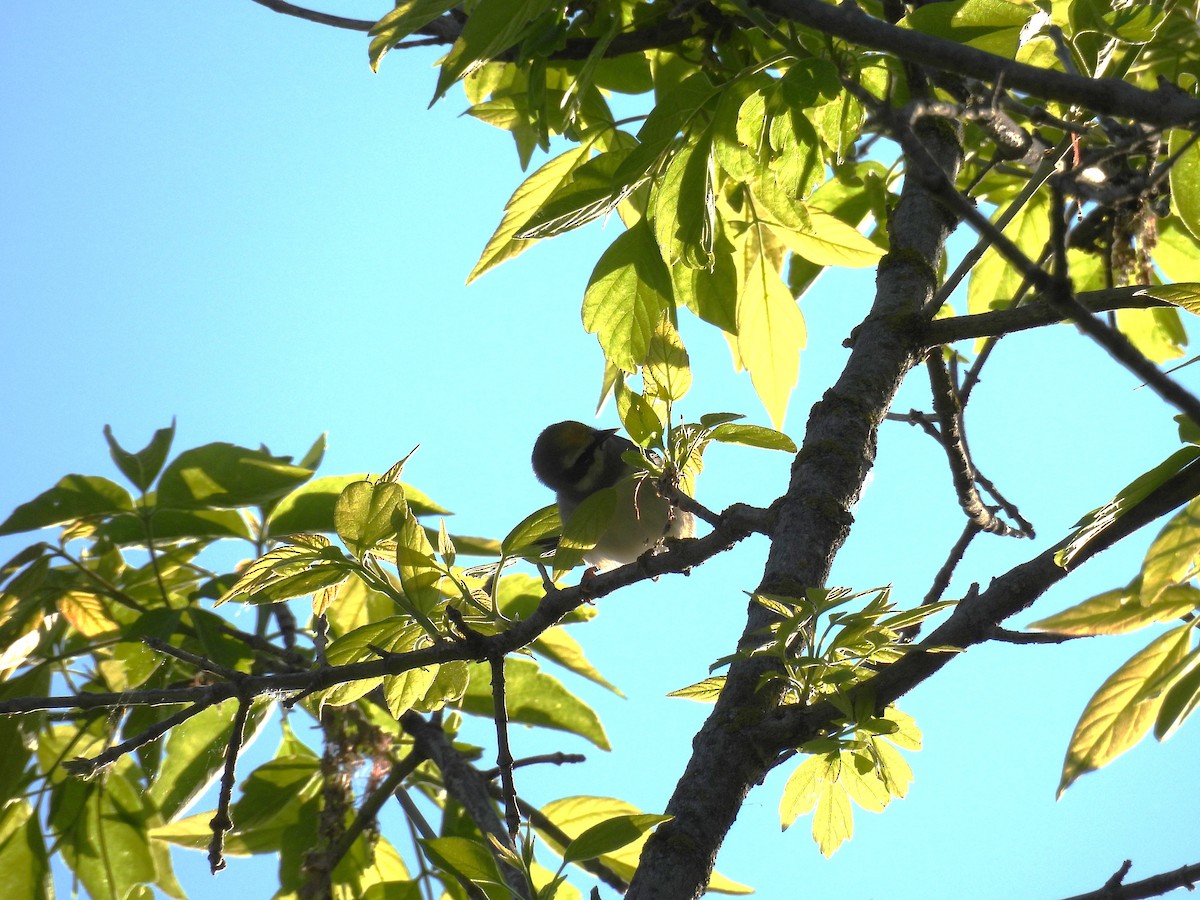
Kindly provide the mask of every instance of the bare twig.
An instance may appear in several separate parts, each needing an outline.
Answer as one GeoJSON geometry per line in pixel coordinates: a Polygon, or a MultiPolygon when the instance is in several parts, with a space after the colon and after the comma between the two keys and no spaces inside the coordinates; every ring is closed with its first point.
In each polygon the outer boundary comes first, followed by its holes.
{"type": "Polygon", "coordinates": [[[63,762],[63,768],[73,775],[84,778],[91,777],[129,752],[158,739],[171,728],[188,720],[213,705],[212,701],[202,700],[165,718],[132,737],[103,751],[95,757],[89,759],[77,758],[63,762]]]}
{"type": "Polygon", "coordinates": [[[217,810],[210,822],[212,833],[208,854],[210,871],[214,874],[226,867],[223,854],[224,837],[234,826],[230,813],[232,793],[236,780],[236,763],[244,740],[245,728],[251,705],[249,698],[239,698],[239,704],[226,750],[225,764],[221,779],[217,810]]]}
{"type": "Polygon", "coordinates": [[[976,486],[975,474],[964,439],[961,422],[961,410],[955,389],[946,370],[941,350],[936,348],[928,353],[926,362],[931,384],[934,408],[938,416],[942,443],[949,461],[955,490],[961,507],[968,518],[979,530],[1004,536],[1027,537],[1025,533],[1010,526],[995,516],[983,503],[976,486]]]}
{"type": "Polygon", "coordinates": [[[1060,644],[1079,639],[1089,635],[1075,635],[1033,632],[1019,632],[997,626],[989,632],[989,640],[1018,645],[1045,644],[1060,644]]]}
{"type": "Polygon", "coordinates": [[[320,12],[297,6],[284,0],[252,0],[256,3],[275,12],[312,22],[337,28],[361,32],[367,32],[375,25],[375,21],[349,18],[320,12]]]}
{"type": "MultiPolygon", "coordinates": [[[[586,762],[586,757],[582,754],[555,752],[556,753],[541,754],[514,760],[512,764],[513,769],[529,766],[547,764],[560,765],[586,762]]],[[[497,767],[481,771],[484,779],[493,780],[501,774],[501,769],[497,767]]]]}
{"type": "Polygon", "coordinates": [[[403,794],[402,783],[425,759],[424,755],[414,750],[406,755],[403,760],[393,763],[386,777],[362,803],[350,825],[345,830],[331,849],[329,854],[330,860],[329,867],[331,872],[364,830],[375,822],[380,811],[388,799],[398,792],[403,794]]]}
{"type": "Polygon", "coordinates": [[[516,800],[516,793],[513,772],[513,759],[509,745],[504,666],[505,657],[493,657],[488,660],[491,671],[491,681],[493,696],[493,716],[497,738],[497,765],[500,775],[505,822],[510,840],[515,843],[520,827],[520,818],[516,800]]]}

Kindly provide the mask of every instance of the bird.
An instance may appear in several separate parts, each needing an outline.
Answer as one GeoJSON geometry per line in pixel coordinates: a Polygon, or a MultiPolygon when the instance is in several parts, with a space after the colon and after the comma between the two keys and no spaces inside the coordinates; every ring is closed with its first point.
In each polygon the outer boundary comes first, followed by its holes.
{"type": "Polygon", "coordinates": [[[612,517],[595,546],[583,554],[583,560],[599,572],[632,562],[661,543],[663,538],[694,537],[695,522],[692,515],[676,507],[658,493],[651,478],[622,459],[625,452],[638,450],[632,442],[616,434],[617,429],[597,429],[580,422],[568,420],[549,425],[541,432],[534,445],[532,459],[533,472],[541,483],[555,492],[560,517],[565,525],[584,500],[605,488],[616,488],[616,502],[612,517]]]}

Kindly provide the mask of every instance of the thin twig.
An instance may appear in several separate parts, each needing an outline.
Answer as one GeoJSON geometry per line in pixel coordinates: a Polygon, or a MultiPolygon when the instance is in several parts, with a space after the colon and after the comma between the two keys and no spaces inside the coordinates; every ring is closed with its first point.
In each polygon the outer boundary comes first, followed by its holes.
{"type": "Polygon", "coordinates": [[[146,637],[143,641],[148,648],[186,663],[198,669],[212,673],[231,681],[236,682],[243,678],[246,674],[172,645],[158,638],[146,637]]]}
{"type": "Polygon", "coordinates": [[[1086,637],[1091,635],[1078,635],[1031,632],[1020,632],[997,626],[989,633],[989,640],[1018,645],[1049,644],[1060,644],[1086,637]]]}
{"type": "MultiPolygon", "coordinates": [[[[513,761],[511,768],[515,769],[528,766],[546,764],[560,765],[586,762],[586,756],[582,754],[557,752],[553,753],[536,755],[519,759],[513,761]]],[[[480,771],[483,777],[491,781],[501,774],[499,766],[494,768],[480,771]]]]}
{"type": "Polygon", "coordinates": [[[210,821],[210,827],[213,832],[209,847],[208,855],[210,871],[214,874],[225,868],[226,864],[223,854],[224,837],[234,826],[230,813],[231,800],[236,778],[236,763],[243,743],[246,725],[251,705],[250,699],[241,696],[226,750],[225,764],[220,783],[220,790],[216,813],[210,821]]]}
{"type": "Polygon", "coordinates": [[[961,410],[956,392],[947,372],[941,350],[937,347],[928,353],[926,362],[931,385],[934,408],[939,420],[942,445],[946,452],[956,493],[961,507],[967,516],[980,530],[1004,536],[1025,537],[1024,533],[1010,526],[994,515],[985,505],[979,495],[975,479],[975,474],[964,439],[961,422],[961,410]]]}
{"type": "Polygon", "coordinates": [[[505,658],[501,656],[489,658],[493,699],[493,715],[497,738],[497,765],[500,775],[505,822],[510,840],[516,842],[520,826],[520,818],[516,800],[516,792],[513,771],[513,758],[509,743],[504,664],[505,658]]]}
{"type": "Polygon", "coordinates": [[[405,756],[403,760],[393,763],[386,777],[369,796],[364,799],[353,820],[330,849],[329,856],[329,870],[332,871],[367,827],[376,821],[379,813],[386,801],[397,792],[404,793],[402,786],[404,780],[426,759],[419,751],[413,750],[405,756]]]}
{"type": "Polygon", "coordinates": [[[375,25],[375,21],[349,18],[320,12],[297,6],[284,0],[252,0],[256,3],[272,11],[315,23],[343,29],[361,32],[367,32],[375,25]]]}
{"type": "Polygon", "coordinates": [[[188,720],[214,704],[212,700],[202,700],[163,719],[124,741],[108,748],[93,758],[76,758],[62,762],[63,768],[74,776],[85,778],[90,778],[102,769],[115,762],[126,753],[157,740],[171,728],[188,720]]]}

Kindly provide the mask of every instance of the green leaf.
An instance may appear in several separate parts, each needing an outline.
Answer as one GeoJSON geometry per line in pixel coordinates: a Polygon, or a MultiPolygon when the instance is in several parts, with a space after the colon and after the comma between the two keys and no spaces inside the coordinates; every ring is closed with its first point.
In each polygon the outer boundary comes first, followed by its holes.
{"type": "Polygon", "coordinates": [[[124,488],[105,478],[72,474],[66,476],[53,487],[32,500],[18,506],[0,526],[0,536],[34,530],[90,517],[108,517],[134,510],[133,500],[124,488]]]}
{"type": "Polygon", "coordinates": [[[49,828],[62,837],[57,850],[91,897],[123,897],[139,885],[154,883],[160,879],[158,854],[152,851],[147,830],[158,824],[157,814],[132,779],[133,763],[127,758],[120,763],[108,768],[103,778],[89,781],[71,780],[58,785],[49,815],[49,828]]]}
{"type": "MultiPolygon", "coordinates": [[[[336,533],[334,513],[338,498],[348,485],[369,479],[366,474],[351,474],[316,478],[302,485],[287,495],[274,506],[266,520],[266,532],[273,537],[302,533],[336,533]]],[[[416,516],[431,515],[445,516],[453,514],[411,485],[401,482],[408,507],[416,516]]]]}
{"type": "Polygon", "coordinates": [[[137,487],[143,492],[148,490],[161,470],[168,454],[175,434],[175,425],[174,420],[170,427],[156,430],[148,445],[136,454],[127,452],[118,444],[109,425],[105,424],[103,432],[110,449],[110,453],[119,470],[137,487]]]}
{"type": "Polygon", "coordinates": [[[517,234],[518,239],[527,240],[551,237],[581,226],[612,211],[634,191],[641,181],[625,184],[615,180],[616,171],[636,144],[635,140],[624,132],[616,131],[610,142],[613,148],[599,154],[573,170],[568,181],[560,185],[517,234]]]}
{"type": "MultiPolygon", "coordinates": [[[[536,663],[523,659],[505,659],[506,700],[510,722],[564,731],[583,737],[604,750],[612,749],[599,719],[593,710],[565,688],[558,680],[542,672],[536,663]]],[[[462,709],[470,714],[493,717],[493,709],[490,666],[476,663],[471,666],[471,683],[462,700],[462,709]]]]}
{"type": "Polygon", "coordinates": [[[712,439],[719,442],[744,445],[759,448],[794,453],[797,449],[795,444],[787,435],[773,429],[755,425],[721,424],[713,429],[711,433],[712,439]]]}
{"type": "Polygon", "coordinates": [[[1170,131],[1168,138],[1168,156],[1180,155],[1170,170],[1169,178],[1172,208],[1195,238],[1200,239],[1200,142],[1194,141],[1184,149],[1193,134],[1189,131],[1178,129],[1170,131]]]}
{"type": "MultiPolygon", "coordinates": [[[[968,286],[968,310],[972,315],[1010,306],[1023,281],[1023,274],[993,247],[989,247],[971,273],[968,286]]],[[[1031,259],[1038,259],[1050,236],[1051,211],[1049,198],[1045,190],[1034,194],[1004,229],[1004,234],[1010,239],[1031,259]]]]}
{"type": "Polygon", "coordinates": [[[1123,515],[1146,499],[1151,493],[1200,457],[1200,448],[1192,446],[1179,450],[1162,463],[1140,476],[1124,488],[1110,501],[1102,507],[1084,516],[1077,524],[1077,530],[1065,541],[1055,557],[1056,564],[1068,569],[1075,558],[1091,540],[1099,535],[1123,515]]]}
{"type": "Polygon", "coordinates": [[[737,351],[742,362],[749,371],[755,390],[777,429],[782,426],[791,394],[798,380],[800,353],[806,342],[806,330],[803,317],[794,299],[767,256],[768,250],[759,226],[752,226],[747,233],[740,258],[743,274],[737,309],[737,351]]]}
{"type": "Polygon", "coordinates": [[[458,837],[442,837],[418,840],[426,855],[435,866],[459,876],[474,884],[504,886],[504,881],[491,850],[481,841],[458,837]]]}
{"type": "Polygon", "coordinates": [[[1121,666],[1101,686],[1085,707],[1070,739],[1058,790],[1059,797],[1079,776],[1103,767],[1140,741],[1154,723],[1162,701],[1161,695],[1145,697],[1145,689],[1157,679],[1161,673],[1180,662],[1186,655],[1190,647],[1191,625],[1185,625],[1163,634],[1121,666]]]}
{"type": "Polygon", "coordinates": [[[672,154],[662,174],[655,182],[650,201],[650,207],[655,237],[664,261],[669,267],[679,264],[692,268],[710,270],[712,266],[715,229],[715,209],[714,176],[710,151],[711,139],[705,136],[696,141],[688,143],[672,154]]]}
{"type": "Polygon", "coordinates": [[[622,384],[618,384],[615,392],[618,414],[622,425],[632,441],[639,446],[647,448],[661,446],[661,440],[664,428],[664,424],[654,405],[645,398],[622,384]]]}
{"type": "Polygon", "coordinates": [[[590,145],[582,144],[548,161],[519,186],[506,205],[502,219],[467,279],[469,283],[497,265],[520,254],[535,241],[515,238],[532,218],[555,193],[570,182],[574,170],[584,163],[590,155],[590,145]]]}
{"type": "Polygon", "coordinates": [[[719,696],[725,682],[725,675],[715,675],[689,686],[670,692],[666,696],[670,697],[694,700],[698,702],[715,703],[719,696]]]}
{"type": "Polygon", "coordinates": [[[589,280],[582,309],[583,323],[588,332],[596,334],[607,359],[625,372],[632,374],[646,361],[652,336],[661,316],[672,306],[670,277],[655,244],[648,226],[643,220],[619,236],[600,258],[589,280]]]}
{"type": "Polygon", "coordinates": [[[6,897],[24,900],[52,900],[54,895],[52,874],[38,818],[27,801],[20,800],[0,806],[0,889],[6,897]]]}
{"type": "MultiPolygon", "coordinates": [[[[326,659],[331,666],[342,666],[380,659],[379,650],[389,653],[402,653],[410,651],[426,643],[426,633],[407,616],[397,615],[359,627],[334,640],[326,650],[326,659]]],[[[381,677],[341,683],[330,688],[322,695],[322,703],[333,706],[339,706],[354,702],[385,680],[381,677]]],[[[436,666],[427,671],[428,678],[421,677],[425,684],[415,696],[422,696],[436,674],[436,666]]],[[[397,699],[405,693],[404,683],[395,688],[397,699]]],[[[409,706],[414,701],[410,697],[409,706]]]]}
{"type": "Polygon", "coordinates": [[[1200,665],[1195,664],[1200,650],[1193,650],[1189,655],[1188,661],[1193,665],[1188,672],[1181,677],[1168,689],[1161,702],[1154,728],[1156,738],[1161,741],[1171,736],[1200,704],[1200,665]]]}
{"type": "Polygon", "coordinates": [[[1194,314],[1200,315],[1200,283],[1192,282],[1183,282],[1172,284],[1147,286],[1137,291],[1135,295],[1145,295],[1180,307],[1194,314]]]}
{"type": "MultiPolygon", "coordinates": [[[[590,796],[572,796],[553,801],[543,806],[541,812],[570,838],[578,837],[591,827],[618,816],[637,815],[642,811],[628,802],[613,798],[590,796]]],[[[601,857],[601,862],[612,869],[625,880],[632,878],[647,835],[642,835],[637,840],[601,857]]],[[[708,886],[709,892],[736,894],[752,893],[750,888],[732,881],[719,873],[714,872],[708,886]]],[[[557,834],[539,830],[539,834],[554,851],[562,854],[566,849],[557,839],[557,834]]]]}
{"type": "Polygon", "coordinates": [[[160,477],[157,494],[157,507],[187,510],[202,508],[234,508],[248,506],[264,506],[286,494],[313,475],[312,469],[291,464],[288,458],[273,456],[263,451],[249,449],[226,443],[213,443],[183,452],[168,465],[160,477]]]}
{"type": "Polygon", "coordinates": [[[554,7],[554,0],[479,0],[471,12],[459,37],[448,54],[443,58],[432,103],[441,98],[453,83],[477,69],[517,43],[529,30],[534,20],[554,7]]]}
{"type": "Polygon", "coordinates": [[[953,0],[953,2],[939,3],[915,9],[905,17],[904,24],[916,30],[980,49],[1005,58],[1014,58],[1020,42],[1022,28],[1038,10],[1035,5],[1002,0],[953,0]]]}
{"type": "Polygon", "coordinates": [[[375,484],[365,481],[357,481],[346,486],[337,499],[334,510],[334,522],[338,535],[352,553],[361,560],[364,554],[376,548],[382,541],[395,538],[397,530],[397,518],[404,516],[407,511],[404,488],[394,481],[375,484]]]}
{"type": "Polygon", "coordinates": [[[715,221],[714,255],[711,271],[687,266],[674,266],[670,270],[675,300],[701,319],[729,334],[737,334],[736,312],[737,298],[737,270],[734,260],[734,245],[726,233],[724,224],[719,215],[715,221]]]}
{"type": "Polygon", "coordinates": [[[124,515],[102,521],[96,527],[97,534],[119,546],[134,545],[144,546],[150,536],[158,543],[183,539],[234,538],[252,540],[250,525],[240,510],[218,509],[180,510],[159,508],[152,503],[154,494],[150,494],[150,503],[146,508],[150,515],[149,529],[140,517],[124,515]]]}
{"type": "Polygon", "coordinates": [[[836,780],[837,774],[840,767],[840,758],[836,755],[818,754],[807,757],[792,773],[785,784],[780,802],[780,819],[783,830],[787,830],[799,817],[808,813],[816,806],[826,783],[832,779],[836,780]]]}
{"type": "Polygon", "coordinates": [[[542,633],[530,646],[534,653],[583,677],[608,689],[619,696],[624,696],[620,690],[602,676],[587,658],[580,644],[563,628],[555,626],[542,633]]]}
{"type": "Polygon", "coordinates": [[[589,827],[568,845],[563,855],[564,862],[571,863],[596,858],[613,852],[635,841],[647,834],[657,825],[671,820],[672,816],[649,814],[617,816],[589,827]]]}
{"type": "Polygon", "coordinates": [[[438,18],[457,5],[456,0],[399,0],[395,9],[386,14],[372,26],[369,33],[372,37],[368,51],[369,61],[372,71],[378,71],[379,64],[385,54],[396,45],[414,32],[438,18]]]}
{"type": "Polygon", "coordinates": [[[823,856],[829,857],[853,834],[853,814],[849,794],[839,780],[823,784],[813,818],[812,833],[823,856]]]}
{"type": "Polygon", "coordinates": [[[1152,361],[1160,364],[1182,356],[1188,339],[1177,310],[1168,308],[1117,310],[1115,315],[1117,327],[1130,341],[1140,351],[1152,361]]]}
{"type": "Polygon", "coordinates": [[[773,232],[788,248],[801,257],[818,266],[836,266],[852,268],[877,265],[885,251],[854,228],[835,216],[815,207],[806,207],[806,214],[801,225],[785,225],[767,219],[773,232]]]}
{"type": "Polygon", "coordinates": [[[1196,572],[1200,556],[1200,499],[1192,501],[1170,519],[1153,541],[1142,564],[1140,598],[1143,604],[1152,603],[1168,588],[1189,580],[1196,572]]]}
{"type": "Polygon", "coordinates": [[[555,571],[564,572],[579,564],[584,554],[596,546],[611,522],[617,504],[617,494],[615,488],[604,488],[589,495],[573,512],[569,521],[565,523],[554,559],[555,571]]]}
{"type": "MultiPolygon", "coordinates": [[[[224,750],[228,744],[238,704],[231,700],[209,707],[172,729],[165,743],[165,751],[160,765],[155,773],[147,795],[167,820],[174,820],[187,811],[194,801],[214,783],[224,769],[224,750]]],[[[271,701],[259,701],[254,704],[248,719],[243,745],[248,746],[266,722],[275,704],[271,701]]]]}
{"type": "Polygon", "coordinates": [[[501,542],[501,552],[506,557],[523,555],[532,550],[538,555],[546,549],[546,542],[561,533],[562,525],[557,506],[552,504],[534,512],[518,523],[501,542]]]}
{"type": "Polygon", "coordinates": [[[643,378],[651,381],[656,397],[673,402],[682,399],[690,389],[692,380],[689,358],[680,335],[668,314],[663,314],[651,339],[643,372],[643,378]]]}

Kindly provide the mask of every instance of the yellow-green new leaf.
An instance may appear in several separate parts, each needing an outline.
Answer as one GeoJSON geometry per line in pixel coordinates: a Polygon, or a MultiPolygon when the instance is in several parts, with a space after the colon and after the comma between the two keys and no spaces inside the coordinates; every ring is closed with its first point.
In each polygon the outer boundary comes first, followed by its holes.
{"type": "Polygon", "coordinates": [[[1144,604],[1157,599],[1165,589],[1189,580],[1195,573],[1200,556],[1200,500],[1193,500],[1170,519],[1157,536],[1147,552],[1142,566],[1140,598],[1144,604]]]}
{"type": "Polygon", "coordinates": [[[646,361],[652,336],[662,316],[671,306],[671,281],[648,226],[644,220],[620,235],[601,257],[589,281],[582,310],[583,324],[588,332],[596,334],[607,359],[623,371],[632,374],[646,361]]]}
{"type": "Polygon", "coordinates": [[[875,265],[884,254],[884,250],[847,223],[823,210],[809,206],[805,217],[806,227],[790,227],[774,222],[770,223],[772,231],[788,248],[801,257],[819,266],[835,266],[855,268],[875,265]]]}
{"type": "MultiPolygon", "coordinates": [[[[561,854],[566,850],[558,839],[560,833],[576,839],[589,828],[617,816],[639,815],[641,811],[628,802],[613,798],[589,796],[572,796],[553,801],[541,808],[542,814],[557,827],[553,833],[539,830],[539,834],[554,851],[561,854]]],[[[601,857],[600,861],[626,880],[633,877],[647,834],[601,857]]],[[[733,881],[715,871],[707,887],[710,893],[734,894],[741,895],[752,893],[751,888],[733,881]]]]}
{"type": "Polygon", "coordinates": [[[1136,588],[1136,581],[1134,586],[1104,592],[1062,612],[1033,623],[1029,627],[1040,631],[1083,636],[1120,634],[1137,630],[1150,624],[1176,619],[1200,608],[1200,590],[1186,585],[1179,585],[1162,590],[1154,601],[1145,603],[1136,588]]]}
{"type": "Polygon", "coordinates": [[[1195,142],[1190,131],[1173,129],[1168,136],[1168,156],[1179,155],[1170,171],[1171,205],[1193,236],[1200,240],[1200,143],[1195,142]]]}
{"type": "Polygon", "coordinates": [[[518,255],[533,244],[534,240],[522,240],[515,237],[555,192],[570,181],[574,170],[588,159],[590,152],[589,144],[582,144],[545,163],[518,187],[506,205],[501,221],[467,279],[469,283],[497,265],[518,255]]]}
{"type": "Polygon", "coordinates": [[[457,0],[400,0],[395,9],[385,15],[368,31],[372,38],[368,49],[369,63],[372,71],[378,71],[379,64],[384,55],[398,43],[421,27],[430,23],[458,4],[457,0]]]}
{"type": "Polygon", "coordinates": [[[667,693],[668,697],[694,700],[700,702],[715,703],[719,696],[725,682],[725,676],[721,675],[712,676],[692,685],[667,693]]]}
{"type": "Polygon", "coordinates": [[[829,857],[853,834],[853,813],[849,795],[840,780],[824,783],[813,818],[812,833],[823,856],[829,857]]]}
{"type": "MultiPolygon", "coordinates": [[[[989,247],[971,274],[968,287],[968,311],[973,314],[1006,307],[1012,302],[1023,280],[1023,275],[993,247],[989,247]]],[[[1004,232],[1030,259],[1038,259],[1050,235],[1050,213],[1048,196],[1044,191],[1035,194],[1005,228],[1004,232]]]]}
{"type": "Polygon", "coordinates": [[[687,267],[708,270],[712,267],[715,230],[715,199],[710,151],[711,139],[703,138],[697,142],[687,144],[674,153],[654,188],[650,200],[655,236],[663,258],[668,266],[683,265],[687,267]]]}
{"type": "Polygon", "coordinates": [[[776,428],[782,427],[791,394],[798,380],[800,353],[806,342],[806,330],[803,317],[793,297],[755,236],[759,229],[754,226],[746,237],[744,279],[738,300],[737,317],[737,349],[742,362],[749,371],[755,389],[776,428]]]}
{"type": "Polygon", "coordinates": [[[1168,631],[1135,655],[1108,678],[1087,704],[1070,740],[1058,790],[1059,797],[1080,775],[1099,769],[1140,741],[1153,724],[1162,701],[1162,696],[1145,696],[1146,687],[1156,681],[1161,673],[1178,664],[1189,652],[1192,628],[1187,625],[1168,631]]]}
{"type": "Polygon", "coordinates": [[[657,396],[666,400],[677,401],[683,398],[691,387],[692,381],[689,358],[681,337],[671,320],[670,314],[663,314],[650,341],[647,360],[643,372],[643,378],[648,378],[653,385],[657,396]]]}
{"type": "Polygon", "coordinates": [[[823,754],[808,757],[795,769],[785,784],[780,803],[780,817],[782,829],[787,830],[797,818],[808,813],[816,806],[825,784],[837,778],[841,763],[837,756],[830,757],[823,754]]]}
{"type": "Polygon", "coordinates": [[[553,6],[553,0],[480,0],[474,6],[459,37],[450,51],[442,60],[435,94],[431,105],[443,96],[452,84],[479,68],[518,42],[538,17],[553,6]]]}
{"type": "Polygon", "coordinates": [[[347,486],[339,496],[334,508],[334,522],[339,536],[351,552],[360,559],[382,541],[394,537],[396,530],[394,518],[407,512],[404,490],[399,484],[390,482],[375,484],[365,481],[358,481],[347,486]]]}

